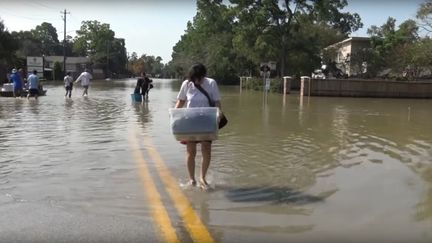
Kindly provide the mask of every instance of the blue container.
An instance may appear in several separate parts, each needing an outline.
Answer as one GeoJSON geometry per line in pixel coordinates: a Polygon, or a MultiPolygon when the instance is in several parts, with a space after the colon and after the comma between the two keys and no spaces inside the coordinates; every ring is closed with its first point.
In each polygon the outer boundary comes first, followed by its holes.
{"type": "Polygon", "coordinates": [[[142,102],[142,96],[143,95],[139,94],[133,93],[135,94],[131,94],[131,97],[133,102],[142,102]]]}

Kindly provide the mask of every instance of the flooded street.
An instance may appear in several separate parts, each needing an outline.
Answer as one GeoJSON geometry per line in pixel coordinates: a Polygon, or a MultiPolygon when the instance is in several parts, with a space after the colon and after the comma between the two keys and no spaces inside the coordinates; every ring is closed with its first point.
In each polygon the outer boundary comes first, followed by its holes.
{"type": "Polygon", "coordinates": [[[0,97],[0,215],[0,241],[84,241],[107,242],[164,241],[155,225],[151,205],[153,198],[148,188],[150,175],[173,225],[182,242],[194,240],[182,218],[164,173],[169,172],[215,241],[220,242],[314,242],[325,239],[335,242],[391,242],[432,242],[432,100],[305,97],[301,100],[297,93],[286,95],[270,94],[265,98],[261,92],[240,90],[238,87],[221,87],[222,107],[229,120],[228,125],[220,131],[218,140],[213,143],[212,161],[207,179],[215,190],[208,192],[182,186],[188,181],[185,163],[185,146],[176,141],[170,132],[168,109],[174,106],[180,82],[155,79],[148,104],[132,103],[130,95],[136,80],[127,80],[94,82],[89,90],[89,97],[82,98],[80,85],[74,87],[72,99],[65,99],[63,85],[46,84],[47,96],[29,100],[0,97]],[[166,172],[160,171],[166,165],[166,172]]]}

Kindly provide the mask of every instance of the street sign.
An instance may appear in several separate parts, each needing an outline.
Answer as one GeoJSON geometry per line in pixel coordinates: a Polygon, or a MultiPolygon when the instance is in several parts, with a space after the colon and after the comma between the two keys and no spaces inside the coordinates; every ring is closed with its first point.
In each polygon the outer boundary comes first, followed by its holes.
{"type": "Polygon", "coordinates": [[[29,56],[27,58],[27,67],[31,66],[36,67],[43,67],[43,57],[39,57],[29,56]]]}

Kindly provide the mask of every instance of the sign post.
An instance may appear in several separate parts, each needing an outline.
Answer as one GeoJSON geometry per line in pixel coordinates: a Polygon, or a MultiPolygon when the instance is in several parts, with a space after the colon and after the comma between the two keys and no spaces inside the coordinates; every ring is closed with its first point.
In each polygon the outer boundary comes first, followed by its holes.
{"type": "Polygon", "coordinates": [[[43,57],[39,57],[29,56],[27,58],[27,74],[29,74],[33,72],[33,70],[36,70],[38,72],[37,74],[39,78],[43,78],[44,74],[44,62],[43,57]]]}
{"type": "Polygon", "coordinates": [[[262,63],[264,64],[261,64],[260,68],[263,78],[263,89],[265,92],[269,91],[270,87],[270,68],[266,63],[262,63]]]}

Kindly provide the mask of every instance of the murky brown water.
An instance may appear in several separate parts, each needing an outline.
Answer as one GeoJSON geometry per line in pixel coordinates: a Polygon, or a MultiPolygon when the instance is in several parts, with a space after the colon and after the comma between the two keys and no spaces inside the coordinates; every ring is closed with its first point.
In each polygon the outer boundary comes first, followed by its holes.
{"type": "MultiPolygon", "coordinates": [[[[214,146],[212,163],[208,177],[215,190],[209,193],[187,189],[183,190],[217,241],[235,242],[315,241],[325,239],[348,242],[358,240],[387,240],[397,242],[432,242],[432,236],[432,118],[432,100],[304,97],[301,101],[296,93],[286,96],[271,94],[265,99],[261,92],[247,91],[239,92],[238,87],[222,87],[223,107],[229,119],[229,125],[221,131],[214,146]]],[[[152,219],[143,200],[144,190],[141,184],[128,140],[131,129],[139,137],[151,139],[180,185],[186,181],[186,169],[184,165],[184,146],[175,141],[169,130],[168,109],[174,105],[179,85],[168,80],[155,80],[155,87],[150,94],[150,102],[143,104],[132,104],[130,96],[135,80],[94,82],[86,99],[79,96],[80,90],[75,88],[72,100],[63,98],[63,86],[47,85],[48,94],[37,101],[24,99],[0,98],[0,210],[17,205],[49,205],[47,212],[53,207],[81,213],[124,217],[129,220],[152,219]]],[[[10,233],[18,226],[9,224],[9,219],[0,219],[0,233],[10,233]]],[[[16,217],[22,217],[18,211],[16,217]]]]}

